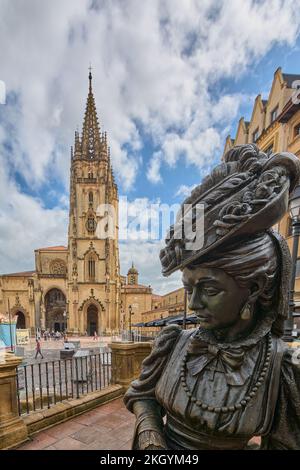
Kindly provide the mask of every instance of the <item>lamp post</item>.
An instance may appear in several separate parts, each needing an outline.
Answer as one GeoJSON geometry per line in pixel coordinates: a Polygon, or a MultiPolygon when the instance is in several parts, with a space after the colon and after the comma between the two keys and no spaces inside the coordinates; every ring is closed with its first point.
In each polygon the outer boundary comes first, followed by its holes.
{"type": "Polygon", "coordinates": [[[131,320],[131,316],[134,315],[134,312],[132,312],[132,305],[129,305],[128,310],[129,308],[129,337],[131,342],[132,340],[132,335],[131,320]]]}
{"type": "Polygon", "coordinates": [[[186,324],[187,308],[187,292],[188,291],[184,290],[184,304],[183,321],[183,329],[186,329],[186,324]]]}
{"type": "Polygon", "coordinates": [[[297,186],[290,199],[290,214],[292,222],[293,250],[292,248],[292,271],[290,288],[289,301],[289,311],[287,320],[285,321],[283,341],[292,342],[293,338],[292,334],[294,321],[295,309],[294,295],[295,291],[295,286],[297,263],[299,242],[300,228],[300,186],[297,186]]]}
{"type": "MultiPolygon", "coordinates": [[[[66,325],[67,321],[67,314],[65,310],[63,313],[64,322],[64,326],[67,326],[67,323],[66,325]]],[[[65,332],[67,329],[68,328],[65,328],[65,332]]]]}

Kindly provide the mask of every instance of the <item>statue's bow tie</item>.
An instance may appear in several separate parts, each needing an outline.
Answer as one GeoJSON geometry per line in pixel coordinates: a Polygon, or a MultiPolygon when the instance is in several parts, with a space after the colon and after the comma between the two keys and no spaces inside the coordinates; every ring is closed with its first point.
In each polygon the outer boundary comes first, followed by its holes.
{"type": "Polygon", "coordinates": [[[210,364],[211,368],[214,364],[215,368],[219,364],[226,377],[227,383],[234,385],[242,385],[247,377],[244,377],[238,372],[242,365],[244,360],[245,353],[242,348],[230,349],[221,349],[216,345],[207,343],[199,339],[194,339],[188,348],[189,356],[197,356],[196,358],[192,357],[187,362],[187,368],[193,377],[203,371],[204,368],[210,364]]]}

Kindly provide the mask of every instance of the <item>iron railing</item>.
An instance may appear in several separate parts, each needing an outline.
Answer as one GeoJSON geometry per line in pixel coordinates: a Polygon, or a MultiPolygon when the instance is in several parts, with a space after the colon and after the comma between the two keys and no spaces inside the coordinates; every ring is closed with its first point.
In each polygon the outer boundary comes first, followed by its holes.
{"type": "Polygon", "coordinates": [[[107,387],[111,384],[111,352],[102,352],[100,353],[86,355],[82,357],[75,357],[67,359],[54,360],[19,366],[17,370],[16,381],[17,379],[17,394],[19,415],[28,414],[34,411],[49,408],[59,402],[75,398],[79,398],[88,393],[103,389],[107,387]]]}

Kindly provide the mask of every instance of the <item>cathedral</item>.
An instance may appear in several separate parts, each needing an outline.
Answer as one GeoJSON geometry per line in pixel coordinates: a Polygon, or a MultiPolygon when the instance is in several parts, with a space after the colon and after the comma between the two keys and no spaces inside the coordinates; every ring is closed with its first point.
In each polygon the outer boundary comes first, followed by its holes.
{"type": "Polygon", "coordinates": [[[120,328],[121,283],[119,261],[118,228],[118,189],[114,179],[106,133],[100,132],[92,86],[92,76],[90,71],[89,78],[89,89],[81,136],[75,131],[75,144],[71,151],[69,221],[68,236],[68,246],[54,246],[35,249],[35,271],[0,275],[0,313],[5,315],[9,309],[12,317],[17,318],[17,328],[29,328],[32,333],[38,328],[59,331],[67,330],[69,334],[79,334],[110,333],[120,328]],[[97,210],[100,207],[112,207],[116,216],[113,220],[112,234],[104,223],[104,230],[108,230],[107,236],[98,237],[98,229],[108,213],[97,210]]]}

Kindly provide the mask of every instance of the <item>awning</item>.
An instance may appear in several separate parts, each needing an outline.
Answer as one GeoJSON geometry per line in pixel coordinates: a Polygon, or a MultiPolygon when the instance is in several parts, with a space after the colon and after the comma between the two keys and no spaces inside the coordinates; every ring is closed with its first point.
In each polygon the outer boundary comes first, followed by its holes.
{"type": "MultiPolygon", "coordinates": [[[[143,324],[137,324],[133,326],[155,327],[162,327],[171,324],[175,324],[182,325],[184,317],[183,313],[180,313],[180,314],[169,316],[168,317],[155,319],[151,321],[147,322],[143,324]]],[[[198,323],[198,320],[196,315],[195,314],[191,314],[186,316],[186,324],[194,324],[198,323]]]]}
{"type": "Polygon", "coordinates": [[[157,320],[155,320],[147,322],[143,325],[146,327],[151,327],[156,326],[155,324],[157,320]]]}
{"type": "Polygon", "coordinates": [[[163,318],[154,319],[154,320],[147,322],[143,325],[146,327],[161,327],[167,325],[170,320],[176,318],[180,317],[182,314],[178,315],[174,315],[163,318]]]}
{"type": "MultiPolygon", "coordinates": [[[[196,324],[198,323],[198,319],[196,315],[195,314],[191,314],[186,316],[186,324],[196,324]]],[[[170,320],[167,324],[175,324],[182,325],[184,321],[184,317],[185,316],[181,315],[176,318],[170,320]]]]}

